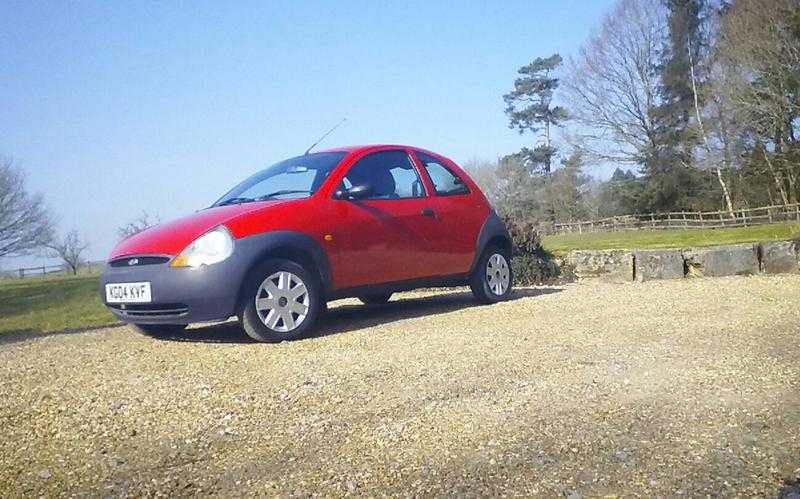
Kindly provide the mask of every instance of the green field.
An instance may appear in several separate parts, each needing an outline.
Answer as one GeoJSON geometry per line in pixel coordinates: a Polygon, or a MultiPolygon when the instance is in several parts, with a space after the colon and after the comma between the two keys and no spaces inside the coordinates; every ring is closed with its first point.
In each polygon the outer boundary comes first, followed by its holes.
{"type": "Polygon", "coordinates": [[[800,239],[800,223],[782,223],[738,228],[670,230],[636,230],[616,232],[603,232],[579,234],[565,234],[543,237],[543,247],[553,254],[562,255],[574,249],[632,249],[694,247],[778,240],[800,239]]]}
{"type": "Polygon", "coordinates": [[[113,316],[107,311],[100,298],[97,275],[72,277],[34,277],[23,279],[8,279],[0,280],[0,334],[23,331],[36,332],[51,332],[111,324],[116,322],[113,316]]]}

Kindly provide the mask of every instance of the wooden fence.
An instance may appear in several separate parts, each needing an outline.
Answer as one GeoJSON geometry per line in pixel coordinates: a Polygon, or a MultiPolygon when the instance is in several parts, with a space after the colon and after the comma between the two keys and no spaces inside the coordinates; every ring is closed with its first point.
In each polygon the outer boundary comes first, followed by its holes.
{"type": "Polygon", "coordinates": [[[45,275],[64,271],[64,265],[43,265],[38,267],[21,268],[17,269],[14,273],[20,278],[21,278],[39,275],[45,275]]]}
{"type": "Polygon", "coordinates": [[[654,230],[669,229],[743,227],[780,222],[793,221],[800,222],[800,203],[780,205],[735,210],[732,217],[728,211],[698,212],[678,212],[654,213],[619,216],[587,221],[554,224],[553,229],[555,234],[572,233],[601,232],[632,230],[654,230]]]}

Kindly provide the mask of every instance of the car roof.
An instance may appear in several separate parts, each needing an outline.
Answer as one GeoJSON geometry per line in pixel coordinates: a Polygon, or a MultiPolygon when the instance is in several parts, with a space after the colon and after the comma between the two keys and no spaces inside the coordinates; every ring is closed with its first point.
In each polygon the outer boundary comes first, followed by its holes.
{"type": "Polygon", "coordinates": [[[321,152],[336,152],[357,153],[372,149],[387,148],[394,148],[411,149],[428,152],[424,149],[419,147],[400,144],[364,144],[362,145],[353,145],[328,148],[318,151],[321,152]]]}

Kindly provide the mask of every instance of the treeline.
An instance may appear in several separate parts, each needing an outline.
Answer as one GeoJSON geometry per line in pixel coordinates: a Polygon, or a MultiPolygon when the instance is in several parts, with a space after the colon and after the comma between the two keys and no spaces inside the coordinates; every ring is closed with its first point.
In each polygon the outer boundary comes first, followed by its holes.
{"type": "Polygon", "coordinates": [[[722,210],[798,202],[800,190],[800,0],[619,0],[575,55],[563,60],[559,54],[538,58],[519,70],[511,92],[503,96],[510,127],[536,138],[535,143],[494,163],[473,162],[467,166],[503,213],[549,222],[567,221],[632,213],[677,211],[722,210]],[[601,167],[617,169],[608,181],[598,182],[586,173],[601,167]]]}

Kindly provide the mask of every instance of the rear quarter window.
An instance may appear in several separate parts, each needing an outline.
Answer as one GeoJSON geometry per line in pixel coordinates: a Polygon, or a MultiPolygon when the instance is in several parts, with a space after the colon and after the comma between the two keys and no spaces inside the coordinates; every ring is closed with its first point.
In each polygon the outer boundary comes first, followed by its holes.
{"type": "Polygon", "coordinates": [[[423,153],[418,152],[417,157],[425,168],[434,186],[436,193],[440,195],[455,195],[468,194],[470,191],[463,179],[457,175],[445,165],[443,161],[423,153]]]}

